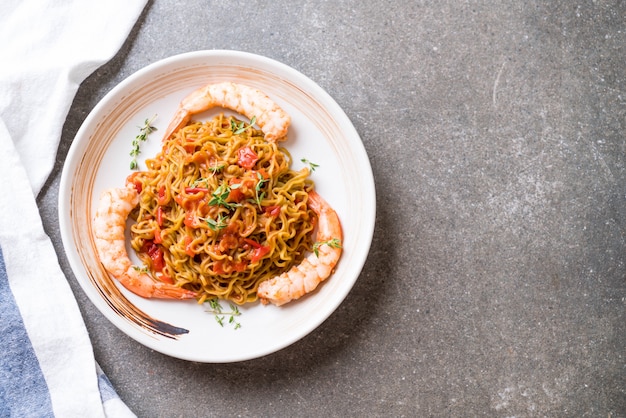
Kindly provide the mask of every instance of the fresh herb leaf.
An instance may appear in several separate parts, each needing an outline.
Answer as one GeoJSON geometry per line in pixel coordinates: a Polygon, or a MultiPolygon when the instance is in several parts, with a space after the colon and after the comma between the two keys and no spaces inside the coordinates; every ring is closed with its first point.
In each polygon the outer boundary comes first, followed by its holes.
{"type": "Polygon", "coordinates": [[[241,313],[237,307],[233,304],[229,302],[230,311],[223,311],[223,309],[217,298],[214,298],[207,301],[209,305],[210,309],[207,309],[206,311],[215,315],[215,319],[221,327],[224,327],[224,321],[228,316],[228,324],[233,325],[235,330],[241,328],[241,324],[234,318],[241,315],[241,313]]]}
{"type": "Polygon", "coordinates": [[[214,298],[209,300],[209,304],[212,310],[216,311],[219,313],[221,313],[221,306],[219,303],[218,299],[214,298]]]}
{"type": "Polygon", "coordinates": [[[145,119],[143,127],[140,127],[140,133],[133,139],[132,144],[132,149],[129,154],[132,158],[130,165],[130,169],[134,170],[138,168],[137,157],[140,153],[140,143],[146,141],[149,134],[157,130],[158,129],[150,124],[155,120],[157,115],[155,115],[150,119],[145,119]]]}
{"type": "Polygon", "coordinates": [[[319,164],[316,164],[310,161],[305,158],[302,158],[301,161],[302,162],[309,165],[310,169],[312,172],[316,170],[315,169],[319,167],[319,164]]]}
{"type": "Polygon", "coordinates": [[[237,206],[237,204],[226,202],[226,200],[230,194],[231,188],[227,183],[222,183],[212,194],[212,199],[209,201],[209,205],[220,205],[228,209],[232,209],[237,206]]]}
{"type": "Polygon", "coordinates": [[[229,218],[227,217],[222,216],[222,214],[219,214],[217,219],[216,220],[209,218],[198,218],[201,220],[205,221],[212,230],[219,230],[225,228],[228,224],[228,222],[229,218]]]}
{"type": "Polygon", "coordinates": [[[207,181],[207,179],[203,177],[196,179],[191,185],[190,187],[195,188],[200,186],[204,183],[205,186],[208,186],[207,181]]]}
{"type": "Polygon", "coordinates": [[[233,117],[230,121],[230,126],[233,133],[237,135],[242,133],[247,129],[256,123],[256,116],[253,116],[250,122],[247,127],[244,121],[240,121],[238,124],[233,117]]]}
{"type": "Polygon", "coordinates": [[[134,266],[133,264],[132,268],[138,272],[141,273],[146,273],[146,275],[149,271],[148,268],[144,266],[145,267],[134,266]]]}
{"type": "Polygon", "coordinates": [[[259,181],[258,181],[256,186],[255,187],[255,201],[259,207],[260,210],[261,208],[261,202],[264,198],[265,196],[265,192],[261,192],[261,190],[265,184],[270,180],[268,179],[264,179],[261,173],[257,172],[257,177],[259,181]]]}
{"type": "Polygon", "coordinates": [[[326,244],[332,248],[342,248],[341,241],[337,238],[333,238],[333,239],[325,241],[317,242],[313,244],[313,251],[316,256],[319,257],[319,249],[322,245],[326,244]]]}
{"type": "Polygon", "coordinates": [[[215,165],[211,167],[209,167],[209,169],[215,176],[215,174],[225,168],[225,164],[218,164],[220,165],[215,165]]]}
{"type": "Polygon", "coordinates": [[[238,123],[233,119],[231,119],[231,129],[233,132],[233,134],[240,134],[245,131],[246,127],[245,126],[245,122],[242,121],[238,123]]]}
{"type": "Polygon", "coordinates": [[[241,324],[235,320],[235,316],[240,316],[241,314],[237,307],[231,303],[229,305],[231,309],[229,323],[234,325],[234,329],[236,330],[240,328],[241,328],[241,324]]]}

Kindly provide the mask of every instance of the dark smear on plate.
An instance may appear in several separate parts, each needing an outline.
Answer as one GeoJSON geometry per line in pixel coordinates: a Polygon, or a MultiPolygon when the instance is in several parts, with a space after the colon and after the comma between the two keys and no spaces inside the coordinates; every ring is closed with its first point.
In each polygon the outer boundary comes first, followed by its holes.
{"type": "Polygon", "coordinates": [[[190,333],[189,330],[158,320],[148,315],[139,309],[134,305],[122,294],[108,274],[104,273],[97,276],[90,275],[90,279],[102,297],[112,309],[119,315],[134,324],[154,334],[176,340],[182,335],[190,333]]]}

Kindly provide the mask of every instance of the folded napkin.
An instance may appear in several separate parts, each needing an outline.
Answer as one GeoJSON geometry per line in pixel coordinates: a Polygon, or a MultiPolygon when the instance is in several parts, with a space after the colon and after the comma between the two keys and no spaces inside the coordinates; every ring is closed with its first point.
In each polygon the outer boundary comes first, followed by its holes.
{"type": "Polygon", "coordinates": [[[0,353],[0,417],[125,417],[134,415],[119,398],[108,380],[95,361],[90,340],[72,291],[60,267],[52,243],[44,231],[36,199],[53,167],[64,122],[79,85],[90,73],[113,57],[122,45],[146,4],[146,0],[112,0],[100,1],[66,0],[1,0],[0,5],[0,154],[2,158],[0,165],[0,327],[2,346],[0,353]]]}

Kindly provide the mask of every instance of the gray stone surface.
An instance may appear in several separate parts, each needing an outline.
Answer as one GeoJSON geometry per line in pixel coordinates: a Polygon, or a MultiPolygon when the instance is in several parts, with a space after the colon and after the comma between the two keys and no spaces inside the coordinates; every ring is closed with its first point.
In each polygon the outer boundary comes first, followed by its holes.
{"type": "Polygon", "coordinates": [[[626,109],[625,105],[626,3],[619,1],[324,1],[175,1],[151,0],[121,51],[81,85],[66,123],[54,173],[39,198],[44,221],[84,315],[97,359],[129,407],[141,417],[202,416],[361,416],[626,417],[626,109]],[[120,81],[146,65],[175,54],[200,49],[235,49],[264,55],[294,67],[321,85],[342,106],[360,133],[372,164],[377,190],[377,224],[369,258],[356,285],[340,308],[313,333],[282,351],[257,360],[233,364],[197,364],[170,358],[140,345],[115,328],[95,309],[78,285],[64,256],[58,231],[57,196],[62,163],[81,122],[101,98],[120,81]]]}

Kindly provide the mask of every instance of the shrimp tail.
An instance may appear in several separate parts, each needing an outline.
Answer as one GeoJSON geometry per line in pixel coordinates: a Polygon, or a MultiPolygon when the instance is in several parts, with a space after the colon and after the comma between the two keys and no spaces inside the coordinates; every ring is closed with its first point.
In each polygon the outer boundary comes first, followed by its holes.
{"type": "Polygon", "coordinates": [[[165,283],[158,283],[156,287],[155,291],[152,297],[157,298],[185,299],[194,299],[197,297],[197,293],[193,291],[186,290],[175,286],[169,285],[165,283]]]}
{"type": "Polygon", "coordinates": [[[102,193],[93,223],[95,243],[100,261],[109,274],[116,278],[126,289],[140,296],[147,298],[190,299],[195,297],[196,293],[171,284],[157,281],[144,272],[132,265],[126,249],[124,232],[128,215],[138,203],[138,193],[132,184],[128,184],[126,188],[117,188],[106,190],[102,193]]]}
{"type": "Polygon", "coordinates": [[[129,290],[136,294],[145,298],[181,299],[192,299],[196,297],[196,292],[190,291],[171,284],[155,281],[145,273],[139,273],[133,266],[129,271],[117,279],[121,284],[129,290]]]}
{"type": "Polygon", "coordinates": [[[167,128],[166,133],[163,138],[163,142],[167,141],[173,134],[188,124],[192,117],[192,114],[188,111],[181,105],[175,114],[173,118],[167,128]]]}

